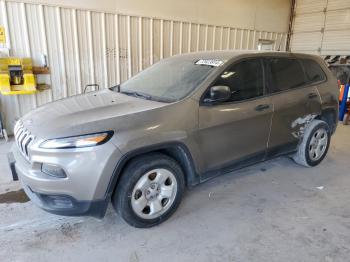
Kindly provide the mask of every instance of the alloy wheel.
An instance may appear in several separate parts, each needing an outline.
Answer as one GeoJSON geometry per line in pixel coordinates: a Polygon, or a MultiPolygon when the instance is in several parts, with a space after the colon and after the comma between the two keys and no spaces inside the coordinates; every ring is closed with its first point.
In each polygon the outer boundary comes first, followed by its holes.
{"type": "Polygon", "coordinates": [[[319,128],[321,129],[316,130],[312,137],[310,141],[309,148],[309,156],[312,161],[316,161],[320,159],[326,151],[328,143],[328,135],[327,131],[323,128],[319,128]]]}
{"type": "Polygon", "coordinates": [[[176,197],[177,191],[177,182],[175,177],[173,173],[166,169],[160,168],[158,169],[154,169],[141,176],[141,177],[134,186],[131,198],[131,205],[134,212],[140,217],[144,219],[153,219],[158,217],[165,213],[170,208],[174,201],[176,197]]]}

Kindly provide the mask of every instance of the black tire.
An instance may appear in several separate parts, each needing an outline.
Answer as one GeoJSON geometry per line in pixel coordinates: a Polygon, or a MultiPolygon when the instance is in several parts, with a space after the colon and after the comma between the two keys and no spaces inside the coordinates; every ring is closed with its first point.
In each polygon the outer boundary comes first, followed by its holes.
{"type": "Polygon", "coordinates": [[[178,163],[173,159],[163,154],[157,153],[151,153],[134,159],[128,164],[123,172],[112,199],[112,203],[117,213],[130,225],[139,228],[148,228],[160,224],[169,218],[176,210],[181,202],[185,186],[184,174],[178,163]],[[165,169],[171,172],[176,181],[177,189],[171,204],[164,213],[154,218],[145,219],[139,216],[134,210],[132,206],[133,189],[143,176],[154,169],[165,169]]]}
{"type": "Polygon", "coordinates": [[[297,163],[306,167],[312,167],[318,165],[325,157],[327,153],[329,148],[331,135],[329,126],[326,122],[319,120],[314,120],[307,126],[304,135],[296,153],[293,157],[294,161],[297,163]],[[315,160],[311,159],[310,155],[309,150],[311,146],[310,143],[313,137],[316,133],[317,132],[322,129],[326,130],[327,138],[326,137],[327,143],[326,147],[324,151],[317,160],[315,160]]]}

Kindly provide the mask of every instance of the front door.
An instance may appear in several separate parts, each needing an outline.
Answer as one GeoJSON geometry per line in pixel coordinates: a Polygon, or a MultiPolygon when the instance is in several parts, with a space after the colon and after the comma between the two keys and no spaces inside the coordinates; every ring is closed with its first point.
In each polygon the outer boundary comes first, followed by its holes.
{"type": "Polygon", "coordinates": [[[199,120],[198,143],[203,160],[205,173],[227,167],[233,167],[242,161],[247,162],[251,160],[258,161],[263,159],[267,146],[273,109],[269,98],[265,97],[264,76],[262,61],[259,59],[248,59],[233,64],[224,71],[211,86],[220,86],[224,85],[230,87],[232,94],[230,100],[219,104],[204,104],[199,107],[199,120]]]}

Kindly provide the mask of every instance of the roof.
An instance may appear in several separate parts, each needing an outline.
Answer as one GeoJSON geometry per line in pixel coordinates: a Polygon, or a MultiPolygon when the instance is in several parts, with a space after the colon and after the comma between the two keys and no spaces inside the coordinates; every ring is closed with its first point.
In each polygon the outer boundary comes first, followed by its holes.
{"type": "Polygon", "coordinates": [[[300,55],[311,56],[308,54],[294,53],[282,51],[270,51],[250,50],[225,50],[221,51],[206,51],[196,52],[178,55],[172,57],[172,58],[187,59],[193,60],[202,59],[216,59],[229,60],[235,57],[244,55],[255,54],[276,55],[295,55],[302,56],[300,55]]]}

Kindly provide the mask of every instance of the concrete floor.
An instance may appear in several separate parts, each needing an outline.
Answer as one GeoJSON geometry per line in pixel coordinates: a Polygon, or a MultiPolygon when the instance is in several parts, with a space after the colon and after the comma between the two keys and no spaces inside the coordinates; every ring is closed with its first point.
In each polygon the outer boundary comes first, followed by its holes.
{"type": "MultiPolygon", "coordinates": [[[[212,180],[187,192],[182,205],[172,218],[160,226],[149,229],[135,229],[124,223],[110,207],[105,219],[59,217],[41,211],[30,202],[22,203],[0,203],[0,261],[156,261],[202,261],[257,261],[261,262],[314,261],[349,261],[350,251],[350,126],[340,126],[335,135],[327,158],[317,168],[302,168],[287,158],[280,158],[253,166],[212,180]]],[[[1,143],[0,148],[0,202],[21,201],[18,192],[9,197],[9,192],[20,188],[19,184],[11,181],[6,162],[5,154],[10,144],[1,143]]]]}

